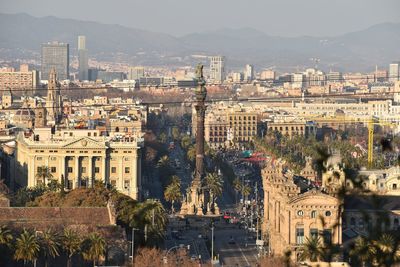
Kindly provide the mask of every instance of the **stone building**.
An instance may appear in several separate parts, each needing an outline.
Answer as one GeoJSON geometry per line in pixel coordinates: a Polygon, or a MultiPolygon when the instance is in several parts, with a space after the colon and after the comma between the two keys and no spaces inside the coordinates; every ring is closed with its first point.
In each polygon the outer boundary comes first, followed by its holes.
{"type": "Polygon", "coordinates": [[[317,128],[315,124],[316,123],[306,121],[304,120],[300,120],[297,118],[293,118],[291,119],[279,120],[275,120],[272,122],[268,123],[268,131],[271,132],[276,131],[280,133],[284,136],[291,138],[295,136],[302,136],[309,137],[316,136],[317,128]]]}
{"type": "MultiPolygon", "coordinates": [[[[205,119],[205,140],[212,148],[229,147],[239,147],[252,141],[258,135],[259,113],[251,107],[247,107],[239,103],[235,104],[228,104],[221,102],[208,107],[205,119]]],[[[196,120],[195,122],[196,113],[193,109],[192,116],[192,133],[194,137],[196,133],[196,120]]]]}
{"type": "Polygon", "coordinates": [[[35,128],[33,134],[29,136],[19,135],[17,139],[16,159],[16,168],[14,180],[17,185],[32,187],[42,183],[48,183],[36,175],[44,165],[48,167],[54,179],[61,181],[63,178],[67,189],[73,189],[79,187],[91,187],[95,181],[100,181],[111,185],[121,192],[135,199],[139,199],[141,192],[141,156],[142,140],[141,136],[136,136],[116,138],[100,136],[100,130],[74,129],[66,129],[53,132],[51,127],[45,127],[41,128],[35,128]]]}
{"type": "Polygon", "coordinates": [[[262,176],[264,192],[264,215],[262,229],[264,236],[268,238],[270,249],[270,253],[277,256],[282,256],[288,250],[292,251],[292,260],[299,261],[301,245],[305,243],[307,238],[322,236],[323,242],[338,244],[342,244],[342,233],[340,224],[339,211],[340,202],[338,198],[323,191],[315,184],[303,177],[293,176],[289,172],[285,172],[286,166],[285,162],[279,160],[272,162],[268,162],[266,166],[262,171],[262,176]]]}

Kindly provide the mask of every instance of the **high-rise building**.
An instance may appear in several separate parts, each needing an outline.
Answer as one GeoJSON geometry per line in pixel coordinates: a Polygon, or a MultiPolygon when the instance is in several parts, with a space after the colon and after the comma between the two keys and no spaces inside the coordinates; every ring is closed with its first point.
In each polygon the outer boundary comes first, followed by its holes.
{"type": "Polygon", "coordinates": [[[400,63],[398,62],[397,62],[389,65],[389,81],[392,82],[399,81],[400,79],[400,63]]]}
{"type": "Polygon", "coordinates": [[[260,75],[260,79],[263,80],[274,80],[276,75],[275,71],[271,70],[263,70],[260,75]]]}
{"type": "Polygon", "coordinates": [[[54,42],[50,43],[42,44],[41,67],[41,80],[48,80],[49,78],[50,71],[54,68],[60,80],[64,80],[69,79],[69,44],[63,43],[54,42]]]}
{"type": "Polygon", "coordinates": [[[245,71],[244,76],[245,80],[250,81],[252,81],[254,78],[254,69],[253,65],[247,64],[245,67],[245,71]]]}
{"type": "Polygon", "coordinates": [[[24,89],[28,91],[32,90],[33,92],[39,83],[39,73],[35,70],[29,70],[29,66],[25,64],[20,66],[20,71],[15,71],[15,69],[0,69],[0,90],[11,89],[9,90],[18,89],[24,89]]]}
{"type": "Polygon", "coordinates": [[[215,83],[222,83],[225,79],[225,58],[222,56],[212,56],[210,59],[210,80],[215,83]]]}
{"type": "Polygon", "coordinates": [[[128,80],[139,80],[139,79],[144,77],[145,76],[144,72],[144,68],[142,67],[130,67],[128,73],[127,78],[128,76],[128,80]]]}
{"type": "Polygon", "coordinates": [[[88,72],[88,51],[86,48],[86,37],[84,36],[78,36],[78,59],[79,67],[78,65],[79,70],[78,75],[80,81],[87,80],[89,79],[88,72]]]}

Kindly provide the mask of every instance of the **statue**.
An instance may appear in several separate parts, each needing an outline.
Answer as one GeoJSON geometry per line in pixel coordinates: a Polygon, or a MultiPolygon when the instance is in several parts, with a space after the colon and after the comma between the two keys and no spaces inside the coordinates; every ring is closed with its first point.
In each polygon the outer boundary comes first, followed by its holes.
{"type": "Polygon", "coordinates": [[[203,65],[199,63],[196,68],[195,74],[196,72],[196,77],[198,80],[202,80],[204,79],[203,74],[203,65]]]}

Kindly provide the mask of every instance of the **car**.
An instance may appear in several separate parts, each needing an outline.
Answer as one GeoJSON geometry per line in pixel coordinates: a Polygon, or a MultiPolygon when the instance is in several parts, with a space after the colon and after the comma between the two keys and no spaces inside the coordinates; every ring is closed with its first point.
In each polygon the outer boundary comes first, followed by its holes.
{"type": "Polygon", "coordinates": [[[230,212],[225,212],[223,217],[226,221],[227,220],[231,219],[231,215],[230,212]]]}
{"type": "Polygon", "coordinates": [[[228,243],[228,244],[232,245],[236,243],[233,237],[231,237],[228,243]]]}
{"type": "Polygon", "coordinates": [[[190,261],[191,260],[192,261],[196,261],[197,260],[197,256],[195,255],[191,255],[190,261]]]}

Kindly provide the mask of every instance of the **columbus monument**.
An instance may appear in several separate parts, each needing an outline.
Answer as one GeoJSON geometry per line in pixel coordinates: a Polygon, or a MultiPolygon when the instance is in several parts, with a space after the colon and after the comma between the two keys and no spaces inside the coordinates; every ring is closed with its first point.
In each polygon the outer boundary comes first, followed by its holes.
{"type": "Polygon", "coordinates": [[[203,74],[203,65],[198,64],[196,68],[196,78],[198,86],[195,91],[196,128],[196,162],[192,183],[187,189],[186,194],[183,199],[180,214],[182,216],[191,215],[202,216],[206,215],[211,216],[219,215],[219,209],[216,203],[210,203],[209,196],[206,189],[203,185],[202,181],[205,175],[204,170],[204,126],[206,106],[205,105],[205,100],[207,95],[207,91],[205,85],[206,83],[203,74]]]}

